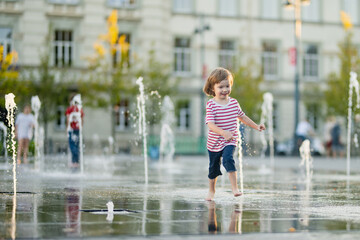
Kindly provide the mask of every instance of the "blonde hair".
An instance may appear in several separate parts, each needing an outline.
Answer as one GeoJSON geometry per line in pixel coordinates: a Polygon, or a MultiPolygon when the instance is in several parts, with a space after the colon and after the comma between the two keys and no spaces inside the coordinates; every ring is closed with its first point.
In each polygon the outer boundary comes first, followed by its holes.
{"type": "Polygon", "coordinates": [[[232,73],[228,70],[224,68],[220,67],[218,67],[213,70],[207,79],[207,80],[203,88],[203,91],[206,95],[211,96],[215,96],[214,88],[215,84],[217,84],[226,79],[228,79],[231,87],[233,84],[233,77],[232,73]]]}

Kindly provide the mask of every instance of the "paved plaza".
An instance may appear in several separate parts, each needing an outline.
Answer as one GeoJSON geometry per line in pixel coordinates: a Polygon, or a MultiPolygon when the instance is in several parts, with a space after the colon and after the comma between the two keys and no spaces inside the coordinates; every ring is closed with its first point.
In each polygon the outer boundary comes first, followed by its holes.
{"type": "Polygon", "coordinates": [[[313,176],[307,182],[304,167],[299,166],[300,157],[275,157],[275,169],[271,171],[269,159],[248,156],[244,157],[244,196],[236,198],[232,196],[228,179],[225,174],[218,179],[215,201],[211,202],[204,201],[207,191],[207,156],[179,156],[171,163],[162,163],[150,160],[148,184],[145,183],[143,158],[125,155],[113,156],[85,156],[85,174],[71,173],[67,168],[67,156],[46,156],[44,172],[34,171],[31,166],[21,165],[18,169],[18,192],[16,200],[16,215],[13,214],[13,189],[12,171],[3,164],[0,172],[1,184],[0,203],[0,239],[23,238],[100,238],[143,239],[238,239],[240,234],[242,239],[357,239],[360,234],[360,159],[351,159],[351,177],[346,177],[346,159],[314,158],[313,176]],[[114,205],[114,214],[108,214],[106,205],[111,200],[114,205]]]}

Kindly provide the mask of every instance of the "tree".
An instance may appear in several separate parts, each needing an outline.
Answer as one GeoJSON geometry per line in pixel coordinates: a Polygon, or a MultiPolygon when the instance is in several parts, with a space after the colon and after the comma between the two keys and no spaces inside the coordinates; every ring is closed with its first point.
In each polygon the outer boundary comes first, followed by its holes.
{"type": "Polygon", "coordinates": [[[249,60],[245,65],[239,66],[237,70],[234,71],[234,83],[231,95],[239,101],[241,107],[245,113],[253,119],[260,120],[261,105],[263,101],[263,92],[260,87],[260,86],[263,81],[262,75],[254,76],[254,73],[262,72],[257,69],[258,68],[256,64],[253,60],[249,60]]]}
{"type": "Polygon", "coordinates": [[[12,93],[16,96],[15,100],[18,106],[20,106],[28,102],[31,95],[31,82],[26,80],[22,79],[19,73],[19,68],[17,65],[18,56],[16,51],[9,52],[3,59],[3,54],[4,48],[0,43],[0,94],[3,98],[0,98],[0,105],[3,106],[5,105],[5,97],[4,99],[5,94],[12,93]]]}
{"type": "Polygon", "coordinates": [[[78,82],[79,91],[85,98],[88,96],[86,103],[91,106],[106,107],[110,106],[112,115],[111,120],[111,132],[113,137],[115,138],[115,116],[117,113],[118,107],[122,99],[135,95],[135,87],[133,81],[132,81],[135,76],[132,71],[132,66],[130,65],[129,52],[130,45],[126,38],[126,35],[123,34],[119,36],[117,10],[113,10],[107,20],[107,31],[105,35],[100,35],[98,41],[93,46],[95,51],[95,55],[87,58],[89,62],[91,72],[95,73],[88,79],[84,79],[78,82]]]}
{"type": "Polygon", "coordinates": [[[177,81],[171,82],[170,79],[171,73],[169,64],[163,63],[157,60],[155,54],[155,50],[151,49],[149,52],[149,59],[142,68],[142,69],[138,71],[137,75],[143,77],[143,81],[145,89],[145,93],[148,99],[146,109],[147,116],[146,117],[149,123],[150,127],[150,135],[153,135],[154,126],[161,120],[161,110],[159,106],[162,101],[163,97],[167,95],[172,95],[177,84],[177,81]]]}
{"type": "MultiPolygon", "coordinates": [[[[49,28],[49,34],[45,41],[45,48],[44,52],[40,54],[40,65],[35,69],[31,72],[30,77],[32,84],[32,88],[31,93],[38,96],[41,102],[41,107],[39,116],[44,125],[44,142],[47,143],[48,141],[48,126],[49,122],[55,119],[57,111],[57,106],[62,105],[67,105],[68,101],[67,97],[69,88],[70,85],[65,81],[56,81],[55,75],[52,71],[50,64],[50,54],[51,48],[50,44],[51,42],[49,38],[51,35],[51,28],[49,28]]],[[[61,72],[60,76],[63,76],[64,72],[66,72],[66,69],[57,69],[61,72]]],[[[46,154],[48,152],[47,145],[43,146],[46,154]]]]}
{"type": "MultiPolygon", "coordinates": [[[[327,114],[332,115],[347,116],[348,95],[350,76],[351,71],[359,72],[360,63],[360,59],[358,53],[357,47],[353,44],[352,39],[353,35],[351,32],[347,32],[345,37],[343,41],[338,44],[339,50],[338,56],[341,62],[340,67],[339,73],[331,73],[328,78],[327,86],[327,90],[325,92],[325,98],[327,105],[327,114]]],[[[356,103],[352,106],[355,108],[356,103]]]]}

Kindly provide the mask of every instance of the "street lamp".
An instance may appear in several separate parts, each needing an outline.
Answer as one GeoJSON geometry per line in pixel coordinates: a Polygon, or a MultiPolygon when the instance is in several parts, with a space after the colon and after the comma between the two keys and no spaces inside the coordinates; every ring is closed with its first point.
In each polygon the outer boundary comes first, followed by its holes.
{"type": "Polygon", "coordinates": [[[295,54],[296,58],[294,62],[295,66],[295,75],[294,82],[295,88],[294,93],[295,109],[294,132],[294,153],[298,152],[297,151],[297,144],[296,129],[299,122],[299,103],[300,99],[299,88],[299,80],[300,64],[299,66],[300,61],[301,39],[301,7],[302,5],[306,6],[309,5],[311,0],[286,0],[283,6],[287,9],[294,9],[295,17],[295,54]]]}
{"type": "MultiPolygon", "coordinates": [[[[205,80],[206,76],[205,52],[205,43],[204,32],[210,30],[210,26],[204,22],[204,15],[200,15],[200,23],[199,27],[195,28],[194,33],[195,35],[199,34],[201,39],[201,45],[200,52],[201,56],[200,57],[202,71],[201,78],[203,84],[203,80],[205,80]]],[[[200,86],[200,116],[200,137],[199,152],[201,152],[205,145],[205,140],[204,121],[205,116],[204,108],[203,104],[205,99],[205,95],[203,91],[202,90],[202,84],[200,86]]]]}

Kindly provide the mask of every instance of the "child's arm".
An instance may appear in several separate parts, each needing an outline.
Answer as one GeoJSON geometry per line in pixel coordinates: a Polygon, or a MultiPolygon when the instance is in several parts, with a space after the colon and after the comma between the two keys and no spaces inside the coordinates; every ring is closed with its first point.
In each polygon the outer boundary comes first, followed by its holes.
{"type": "Polygon", "coordinates": [[[233,134],[230,131],[224,130],[219,127],[213,122],[208,122],[207,124],[210,130],[224,137],[225,140],[229,141],[233,138],[233,134]]]}
{"type": "Polygon", "coordinates": [[[253,128],[254,129],[255,129],[259,131],[266,130],[266,128],[264,124],[261,124],[259,125],[254,122],[248,117],[245,115],[241,116],[243,117],[239,117],[239,120],[246,125],[253,128]]]}

